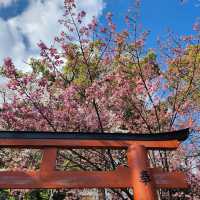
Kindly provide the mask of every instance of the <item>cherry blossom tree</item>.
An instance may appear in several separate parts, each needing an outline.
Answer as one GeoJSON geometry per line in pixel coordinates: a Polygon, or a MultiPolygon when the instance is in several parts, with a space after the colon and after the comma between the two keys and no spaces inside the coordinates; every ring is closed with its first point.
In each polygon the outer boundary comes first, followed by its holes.
{"type": "MultiPolygon", "coordinates": [[[[195,35],[179,36],[169,33],[169,37],[158,42],[158,51],[150,49],[145,46],[148,32],[141,29],[138,23],[138,9],[133,13],[129,12],[124,21],[126,28],[119,32],[112,19],[113,13],[106,14],[106,25],[102,26],[95,17],[89,24],[85,23],[86,12],[77,10],[75,0],[65,0],[64,5],[65,11],[63,18],[59,21],[64,30],[55,39],[52,45],[48,46],[41,41],[38,44],[40,51],[40,58],[32,58],[27,64],[32,69],[28,72],[20,71],[14,64],[11,58],[6,58],[0,74],[8,79],[7,91],[1,92],[3,98],[0,116],[0,126],[2,130],[56,131],[81,132],[123,132],[156,134],[156,133],[189,127],[198,139],[199,123],[198,119],[200,104],[199,98],[200,74],[200,31],[198,23],[194,25],[195,35]]],[[[198,143],[192,139],[179,149],[178,153],[172,153],[164,151],[150,151],[149,156],[152,166],[161,167],[165,172],[177,167],[187,172],[192,186],[190,190],[184,192],[177,190],[159,191],[160,199],[199,199],[199,176],[193,172],[191,165],[192,159],[196,161],[195,171],[199,171],[199,160],[198,143]]],[[[65,170],[77,169],[86,170],[113,170],[120,164],[126,165],[125,151],[97,150],[69,150],[59,152],[58,159],[58,168],[65,170]]],[[[24,150],[17,153],[4,148],[1,152],[1,167],[38,168],[41,156],[40,152],[35,150],[24,150]]],[[[13,191],[11,195],[4,191],[3,195],[25,196],[39,196],[44,199],[48,198],[57,199],[65,199],[68,191],[13,191]]],[[[131,198],[133,192],[127,188],[123,190],[108,190],[113,199],[124,199],[131,198]]],[[[136,1],[136,8],[139,8],[139,1],[136,1]]]]}

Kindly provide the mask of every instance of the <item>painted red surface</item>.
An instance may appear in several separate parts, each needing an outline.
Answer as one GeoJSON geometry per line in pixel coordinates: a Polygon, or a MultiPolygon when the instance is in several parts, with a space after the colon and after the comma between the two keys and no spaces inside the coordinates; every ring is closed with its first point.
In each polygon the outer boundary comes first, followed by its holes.
{"type": "Polygon", "coordinates": [[[31,139],[8,139],[4,140],[0,140],[0,147],[16,147],[20,148],[24,147],[29,148],[39,148],[43,149],[43,158],[39,171],[0,171],[0,188],[24,189],[35,188],[114,188],[123,188],[132,187],[134,191],[134,200],[156,200],[156,189],[161,188],[188,188],[185,175],[181,172],[163,172],[159,169],[150,169],[147,154],[147,149],[176,149],[180,142],[176,140],[168,141],[120,141],[110,140],[112,141],[84,140],[77,141],[71,140],[63,140],[49,139],[45,140],[31,139]],[[128,167],[120,167],[114,171],[94,171],[90,172],[84,171],[56,171],[56,164],[57,148],[81,148],[128,148],[128,167]]]}

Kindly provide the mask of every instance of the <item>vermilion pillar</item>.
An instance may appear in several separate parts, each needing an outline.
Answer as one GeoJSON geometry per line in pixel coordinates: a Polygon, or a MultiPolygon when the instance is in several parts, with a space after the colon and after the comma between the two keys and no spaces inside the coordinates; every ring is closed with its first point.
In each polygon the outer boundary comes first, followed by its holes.
{"type": "Polygon", "coordinates": [[[56,167],[56,162],[57,152],[57,148],[52,147],[50,148],[46,148],[43,150],[43,154],[42,161],[40,167],[40,176],[44,178],[50,176],[48,175],[52,175],[50,174],[55,171],[56,167]]]}
{"type": "Polygon", "coordinates": [[[134,200],[157,200],[156,190],[155,186],[154,181],[150,172],[149,167],[149,163],[148,159],[147,152],[144,146],[138,145],[133,145],[128,148],[128,163],[129,167],[131,170],[131,175],[132,185],[134,193],[134,200]]]}

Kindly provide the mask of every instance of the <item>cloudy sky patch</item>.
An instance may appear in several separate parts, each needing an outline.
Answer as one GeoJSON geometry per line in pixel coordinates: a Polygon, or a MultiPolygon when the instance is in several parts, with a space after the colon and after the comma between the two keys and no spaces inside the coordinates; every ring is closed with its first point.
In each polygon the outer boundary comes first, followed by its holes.
{"type": "MultiPolygon", "coordinates": [[[[63,11],[62,10],[64,0],[0,0],[0,66],[3,62],[3,58],[8,56],[12,57],[17,66],[22,68],[26,68],[23,61],[27,61],[30,56],[37,57],[39,54],[37,43],[41,40],[49,45],[64,27],[58,23],[58,19],[62,18],[63,11]]],[[[199,6],[198,8],[194,6],[194,1],[189,1],[185,4],[180,4],[180,1],[169,0],[165,1],[157,0],[152,0],[150,1],[142,1],[141,8],[141,18],[140,22],[145,30],[150,30],[151,32],[147,41],[147,47],[156,48],[157,37],[160,36],[164,38],[166,36],[166,32],[169,28],[179,35],[184,35],[193,34],[192,25],[199,16],[199,6]]],[[[78,10],[84,10],[87,12],[86,21],[89,22],[93,16],[99,17],[100,23],[105,24],[104,16],[111,10],[114,14],[114,19],[119,31],[127,27],[124,27],[124,17],[127,13],[128,8],[133,8],[134,0],[77,0],[78,10]]]]}
{"type": "Polygon", "coordinates": [[[13,3],[15,3],[20,0],[0,0],[0,6],[7,7],[11,5],[13,3]]]}
{"type": "MultiPolygon", "coordinates": [[[[0,15],[0,65],[2,64],[5,57],[12,57],[17,67],[22,68],[26,68],[24,63],[28,58],[38,56],[39,52],[37,45],[37,43],[41,40],[49,45],[50,45],[54,38],[56,36],[63,30],[63,26],[58,23],[58,19],[62,18],[63,10],[63,0],[27,0],[25,5],[25,1],[21,0],[0,0],[0,11],[7,9],[7,16],[10,12],[11,18],[10,16],[4,17],[0,15]],[[14,10],[18,10],[17,15],[13,15],[14,10]]],[[[86,21],[90,21],[94,15],[97,17],[101,15],[104,5],[102,0],[78,0],[78,10],[86,10],[88,13],[86,17],[86,21]]]]}

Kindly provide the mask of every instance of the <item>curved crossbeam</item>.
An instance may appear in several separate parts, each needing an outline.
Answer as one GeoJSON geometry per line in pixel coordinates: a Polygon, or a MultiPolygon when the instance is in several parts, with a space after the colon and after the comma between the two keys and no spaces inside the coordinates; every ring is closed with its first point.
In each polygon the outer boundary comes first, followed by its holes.
{"type": "Polygon", "coordinates": [[[47,139],[55,139],[76,140],[105,140],[126,141],[165,141],[174,140],[183,141],[188,138],[189,133],[189,129],[181,129],[183,130],[171,131],[173,132],[153,133],[149,134],[149,133],[108,133],[86,132],[45,132],[31,131],[33,132],[27,131],[0,131],[0,139],[42,139],[40,140],[47,139]]]}
{"type": "Polygon", "coordinates": [[[187,138],[189,133],[189,129],[180,130],[172,132],[149,134],[140,134],[108,133],[82,133],[60,132],[32,132],[12,131],[14,132],[8,131],[0,131],[0,147],[4,147],[31,148],[59,147],[60,148],[112,148],[110,149],[117,148],[127,148],[132,145],[142,145],[149,149],[175,149],[179,146],[180,142],[187,138]]]}

